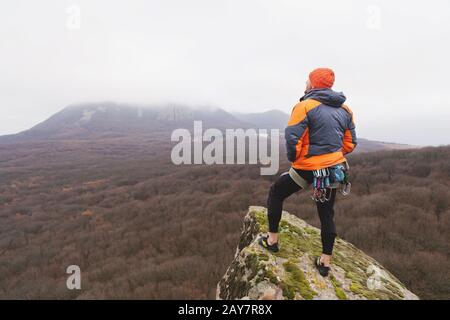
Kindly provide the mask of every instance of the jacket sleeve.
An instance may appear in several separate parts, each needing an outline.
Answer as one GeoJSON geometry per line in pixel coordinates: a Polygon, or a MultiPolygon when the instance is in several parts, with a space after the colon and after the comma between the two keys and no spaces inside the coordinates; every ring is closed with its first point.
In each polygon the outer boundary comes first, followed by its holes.
{"type": "Polygon", "coordinates": [[[357,140],[355,126],[352,111],[347,107],[345,107],[349,114],[349,122],[343,138],[343,146],[342,150],[344,154],[347,154],[352,152],[355,148],[357,144],[357,140]]]}
{"type": "Polygon", "coordinates": [[[304,103],[300,102],[293,109],[288,124],[287,128],[285,129],[285,133],[287,156],[288,160],[292,162],[296,161],[297,155],[297,150],[301,149],[302,138],[305,133],[308,126],[308,121],[306,109],[304,103]]]}

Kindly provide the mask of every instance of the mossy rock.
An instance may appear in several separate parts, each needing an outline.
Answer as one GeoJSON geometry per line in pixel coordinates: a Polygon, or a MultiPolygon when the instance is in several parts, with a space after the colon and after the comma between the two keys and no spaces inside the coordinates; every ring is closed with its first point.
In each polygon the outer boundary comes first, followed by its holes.
{"type": "Polygon", "coordinates": [[[406,289],[403,284],[376,261],[351,244],[341,239],[336,239],[331,272],[329,277],[323,278],[314,267],[313,258],[321,254],[320,230],[291,214],[283,212],[279,233],[280,251],[276,253],[271,253],[258,244],[259,237],[268,231],[267,216],[267,208],[251,206],[244,220],[243,229],[234,259],[217,287],[217,299],[296,299],[300,300],[319,299],[351,300],[364,299],[419,299],[416,295],[406,289]]]}

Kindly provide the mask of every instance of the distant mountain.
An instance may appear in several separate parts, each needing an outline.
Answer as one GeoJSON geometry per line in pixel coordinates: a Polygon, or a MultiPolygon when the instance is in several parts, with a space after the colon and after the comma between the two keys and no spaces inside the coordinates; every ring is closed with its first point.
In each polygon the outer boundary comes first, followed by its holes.
{"type": "Polygon", "coordinates": [[[362,138],[358,138],[358,144],[357,151],[360,152],[369,152],[385,150],[404,150],[411,149],[420,148],[423,146],[417,146],[413,145],[396,143],[390,142],[383,142],[370,140],[362,138]]]}
{"type": "Polygon", "coordinates": [[[141,106],[111,103],[94,103],[68,106],[48,119],[30,129],[18,134],[0,137],[0,141],[17,141],[51,139],[65,139],[107,137],[126,134],[142,134],[158,132],[164,132],[178,128],[192,129],[194,120],[203,120],[203,127],[210,127],[222,129],[240,127],[248,127],[249,125],[239,120],[229,113],[219,108],[192,108],[181,105],[141,106]]]}
{"type": "MultiPolygon", "coordinates": [[[[223,130],[229,128],[279,129],[282,135],[288,121],[289,115],[279,110],[274,110],[258,113],[230,113],[222,109],[205,107],[195,108],[182,105],[172,104],[149,106],[141,106],[106,102],[102,103],[81,104],[68,106],[48,119],[26,131],[17,134],[0,137],[0,143],[12,143],[26,141],[72,139],[89,139],[110,138],[126,136],[147,135],[161,135],[166,136],[168,132],[180,127],[192,130],[194,120],[201,120],[204,128],[217,128],[223,130]]],[[[358,152],[369,152],[382,150],[403,149],[408,149],[416,147],[402,144],[373,141],[365,139],[359,139],[358,152]]]]}
{"type": "Polygon", "coordinates": [[[266,112],[256,113],[250,113],[246,114],[242,113],[232,113],[236,118],[240,120],[254,125],[259,128],[263,128],[272,129],[276,128],[280,129],[284,129],[289,119],[289,115],[279,110],[271,110],[266,112]]]}

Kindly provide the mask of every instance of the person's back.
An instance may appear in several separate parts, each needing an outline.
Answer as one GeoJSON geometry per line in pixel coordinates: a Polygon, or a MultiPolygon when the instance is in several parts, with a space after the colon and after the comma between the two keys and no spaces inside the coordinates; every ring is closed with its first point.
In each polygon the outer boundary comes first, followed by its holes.
{"type": "Polygon", "coordinates": [[[313,185],[313,197],[316,201],[317,208],[321,222],[322,256],[316,260],[316,265],[320,273],[324,276],[328,275],[336,232],[334,221],[334,203],[336,195],[336,183],[349,185],[346,173],[348,167],[344,155],[353,151],[356,146],[356,135],[352,112],[344,103],[346,99],[344,95],[331,89],[334,83],[334,73],[331,69],[319,68],[310,73],[305,94],[293,108],[285,133],[287,156],[292,163],[291,170],[287,173],[282,174],[276,182],[271,186],[268,199],[269,236],[260,238],[260,244],[269,250],[278,251],[278,228],[282,210],[283,201],[295,192],[313,185]]]}
{"type": "MultiPolygon", "coordinates": [[[[287,154],[294,168],[305,170],[315,170],[328,167],[345,161],[344,154],[352,152],[356,145],[356,141],[355,126],[353,122],[353,116],[350,110],[344,103],[346,99],[344,95],[328,88],[329,84],[334,82],[334,73],[331,73],[329,82],[323,81],[317,81],[314,87],[308,88],[305,96],[300,99],[301,101],[294,107],[287,127],[285,131],[287,154]]],[[[317,70],[321,74],[327,71],[317,70]]]]}

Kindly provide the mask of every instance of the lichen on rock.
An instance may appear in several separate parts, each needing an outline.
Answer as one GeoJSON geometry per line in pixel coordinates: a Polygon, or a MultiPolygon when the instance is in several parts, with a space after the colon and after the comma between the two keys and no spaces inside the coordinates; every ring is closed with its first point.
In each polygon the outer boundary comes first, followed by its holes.
{"type": "Polygon", "coordinates": [[[406,289],[404,285],[375,260],[351,244],[339,238],[336,239],[331,271],[329,277],[323,278],[314,267],[313,258],[321,254],[320,230],[291,214],[283,212],[279,233],[280,252],[272,253],[261,247],[258,243],[259,236],[268,231],[267,218],[267,208],[252,206],[245,217],[243,225],[243,229],[234,259],[223,277],[217,285],[217,299],[286,299],[307,300],[316,299],[320,300],[329,299],[338,300],[379,299],[419,299],[416,295],[406,289]]]}

